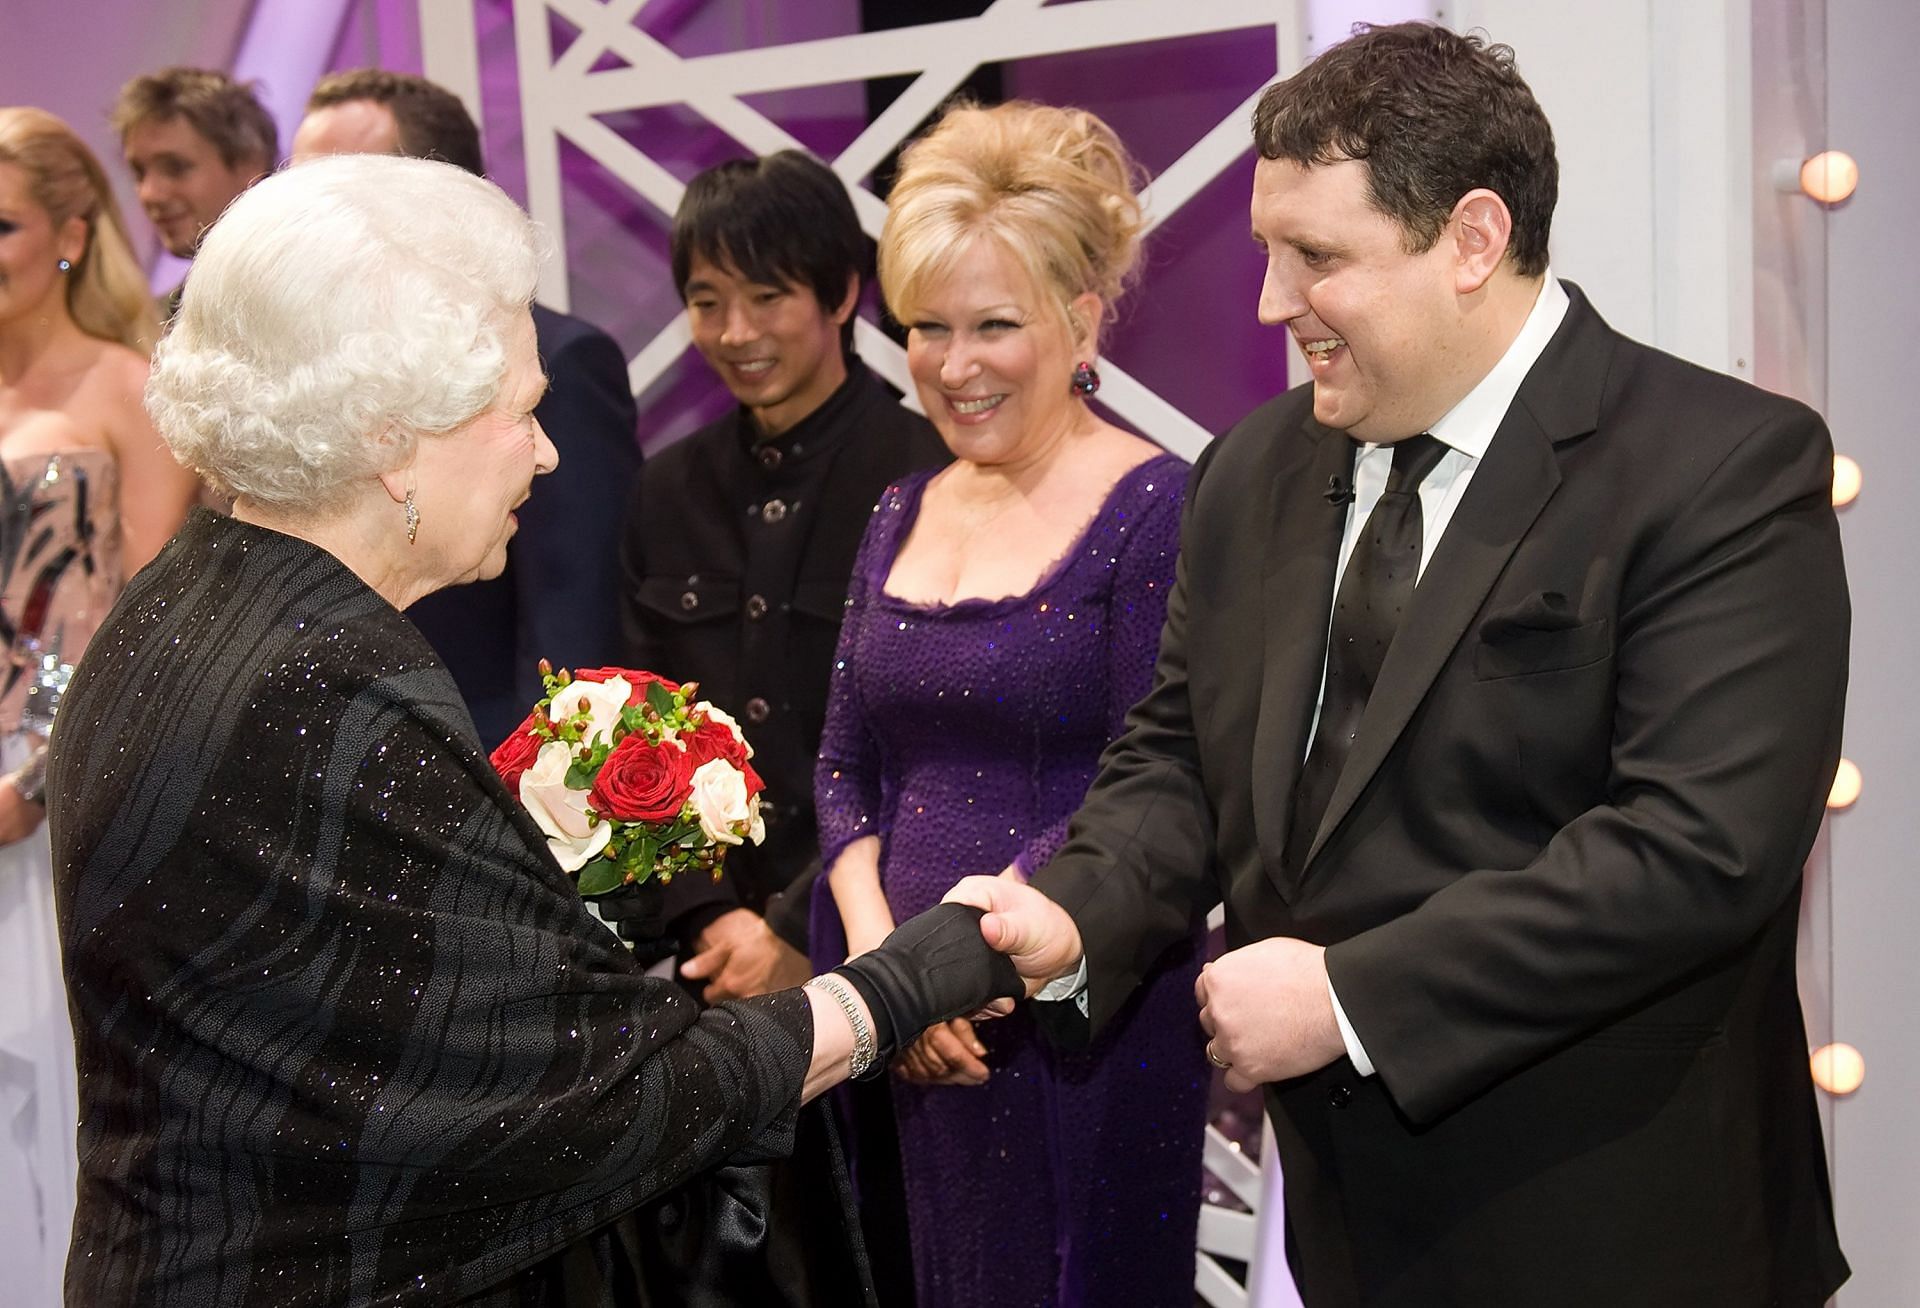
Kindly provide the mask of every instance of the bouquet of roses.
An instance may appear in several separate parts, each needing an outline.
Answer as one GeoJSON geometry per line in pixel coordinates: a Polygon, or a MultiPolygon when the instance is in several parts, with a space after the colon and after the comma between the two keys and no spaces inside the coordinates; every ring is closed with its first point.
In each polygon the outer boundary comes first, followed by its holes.
{"type": "Polygon", "coordinates": [[[664,884],[683,871],[700,870],[718,879],[728,846],[762,842],[765,829],[758,809],[763,784],[750,762],[753,752],[732,717],[697,697],[697,683],[679,685],[649,672],[614,668],[554,672],[544,659],[540,668],[547,693],[520,727],[491,754],[492,764],[547,836],[549,847],[563,869],[576,875],[582,895],[599,894],[656,877],[664,884]]]}

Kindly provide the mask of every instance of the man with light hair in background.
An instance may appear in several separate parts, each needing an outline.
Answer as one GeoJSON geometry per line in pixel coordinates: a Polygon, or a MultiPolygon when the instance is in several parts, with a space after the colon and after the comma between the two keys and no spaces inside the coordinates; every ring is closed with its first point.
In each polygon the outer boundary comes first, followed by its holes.
{"type": "MultiPolygon", "coordinates": [[[[138,200],[165,248],[177,258],[192,259],[204,233],[234,198],[274,168],[278,158],[277,127],[248,84],[239,83],[217,70],[175,67],[134,77],[122,88],[110,118],[121,140],[124,160],[133,177],[138,200]]],[[[170,319],[180,297],[177,286],[162,302],[162,316],[170,319]]]]}

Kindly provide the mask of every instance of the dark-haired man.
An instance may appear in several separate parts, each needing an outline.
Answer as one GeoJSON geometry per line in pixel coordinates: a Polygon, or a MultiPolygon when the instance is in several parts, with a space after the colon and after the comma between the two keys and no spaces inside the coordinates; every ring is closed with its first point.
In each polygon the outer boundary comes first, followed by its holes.
{"type": "MultiPolygon", "coordinates": [[[[796,985],[807,977],[808,895],[819,869],[812,782],[847,584],[862,533],[885,486],[909,471],[944,461],[946,452],[930,423],[908,411],[852,350],[853,322],[870,250],[842,181],[825,165],[797,151],[719,165],[691,180],[674,219],[670,257],[696,347],[739,403],[732,412],[651,458],[635,488],[623,545],[629,662],[700,683],[704,695],[743,723],[764,781],[765,844],[733,849],[720,882],[681,877],[666,891],[667,934],[693,955],[681,970],[714,1001],[796,985]]],[[[880,1198],[899,1183],[886,1086],[857,1089],[863,1199],[861,1217],[881,1303],[912,1301],[902,1203],[880,1198]]],[[[775,1242],[806,1231],[794,1209],[819,1208],[827,1169],[814,1165],[777,1223],[775,1242]]]]}
{"type": "MultiPolygon", "coordinates": [[[[618,539],[625,501],[639,463],[635,411],[623,353],[609,335],[591,324],[536,303],[532,308],[538,349],[551,383],[534,414],[562,455],[556,472],[542,478],[523,508],[502,577],[443,590],[416,603],[407,613],[444,660],[470,707],[483,746],[490,749],[513,731],[542,693],[537,667],[543,657],[557,666],[592,667],[613,662],[619,647],[618,539]]],[[[315,88],[293,140],[293,160],[340,153],[385,153],[437,159],[485,176],[479,129],[456,94],[415,75],[366,68],[329,75],[315,88]]]]}
{"type": "Polygon", "coordinates": [[[1252,231],[1268,257],[1261,320],[1288,328],[1306,354],[1313,381],[1254,412],[1196,464],[1156,683],[1111,751],[1061,854],[1026,887],[976,879],[961,893],[1000,908],[983,929],[1037,979],[1059,976],[1043,1018],[1070,1037],[1098,1029],[1195,913],[1224,898],[1229,948],[1196,986],[1210,1054],[1236,1089],[1263,1085],[1285,1174],[1289,1256],[1308,1305],[1814,1308],[1843,1280],[1794,976],[1799,885],[1838,752],[1850,612],[1829,489],[1831,444],[1817,414],[1619,337],[1546,263],[1558,179],[1550,128],[1506,49],[1418,23],[1363,31],[1266,93],[1257,109],[1252,231]]]}
{"type": "Polygon", "coordinates": [[[668,894],[676,932],[694,954],[684,970],[715,999],[755,994],[806,978],[807,894],[818,859],[811,779],[824,719],[829,672],[853,559],[873,504],[890,481],[946,457],[930,423],[906,410],[852,351],[853,321],[869,249],[844,186],[828,167],[797,151],[725,163],[692,179],[674,220],[671,259],[696,347],[739,403],[737,409],[654,457],[638,481],[625,538],[626,620],[629,654],[636,665],[699,681],[706,695],[744,724],[765,782],[766,843],[732,852],[720,883],[676,884],[668,894]]]}
{"type": "MultiPolygon", "coordinates": [[[[275,167],[278,151],[277,127],[250,87],[216,70],[176,67],[134,77],[122,87],[111,115],[140,203],[166,250],[178,258],[191,259],[204,233],[236,196],[275,167]]],[[[161,306],[167,318],[178,305],[178,289],[161,306]]]]}

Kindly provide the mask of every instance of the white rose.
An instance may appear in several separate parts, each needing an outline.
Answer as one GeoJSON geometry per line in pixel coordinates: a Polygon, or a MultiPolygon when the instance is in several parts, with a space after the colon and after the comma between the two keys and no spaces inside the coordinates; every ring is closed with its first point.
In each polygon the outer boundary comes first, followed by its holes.
{"type": "Polygon", "coordinates": [[[736,720],[724,711],[717,708],[711,702],[702,700],[693,705],[694,714],[704,714],[708,719],[726,726],[731,732],[735,739],[745,747],[746,756],[751,760],[755,752],[743,733],[736,720]]]}
{"type": "Polygon", "coordinates": [[[562,868],[572,874],[602,852],[612,836],[611,822],[588,823],[588,791],[569,789],[564,780],[573,759],[573,748],[562,741],[544,743],[534,762],[520,777],[518,797],[548,838],[549,848],[562,868]]]}
{"type": "Polygon", "coordinates": [[[747,838],[754,846],[764,842],[765,827],[761,812],[760,794],[753,794],[748,801],[751,814],[750,825],[747,838]]]}
{"type": "Polygon", "coordinates": [[[585,708],[590,716],[583,734],[583,743],[592,744],[598,736],[611,744],[613,731],[631,695],[632,687],[625,679],[616,677],[604,682],[574,681],[553,695],[549,709],[549,718],[556,723],[566,722],[585,708]]]}
{"type": "Polygon", "coordinates": [[[692,797],[702,830],[713,843],[740,845],[743,839],[734,826],[751,827],[755,811],[751,808],[744,774],[724,759],[711,759],[695,770],[691,780],[692,797]]]}

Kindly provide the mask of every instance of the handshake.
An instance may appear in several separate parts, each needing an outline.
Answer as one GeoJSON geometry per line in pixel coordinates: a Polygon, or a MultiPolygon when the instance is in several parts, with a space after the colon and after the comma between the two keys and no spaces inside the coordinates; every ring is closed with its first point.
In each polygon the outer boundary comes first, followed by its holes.
{"type": "MultiPolygon", "coordinates": [[[[1065,910],[1041,892],[1008,874],[995,876],[976,875],[963,878],[944,897],[942,902],[968,905],[983,912],[979,928],[987,945],[1010,958],[1030,997],[1054,981],[1072,974],[1081,966],[1083,947],[1077,927],[1065,910]]],[[[1011,1011],[1010,1002],[995,1011],[1011,1011]]]]}
{"type": "MultiPolygon", "coordinates": [[[[852,957],[834,971],[859,992],[872,1019],[871,1043],[864,1054],[857,1050],[853,1075],[881,1068],[928,1029],[971,1013],[975,1018],[1008,1014],[1018,996],[1031,997],[1048,983],[1079,968],[1082,948],[1077,928],[1062,908],[1026,884],[1006,878],[977,876],[960,881],[941,904],[901,924],[878,947],[852,957]]],[[[866,1037],[855,1022],[856,1041],[866,1037]]]]}

